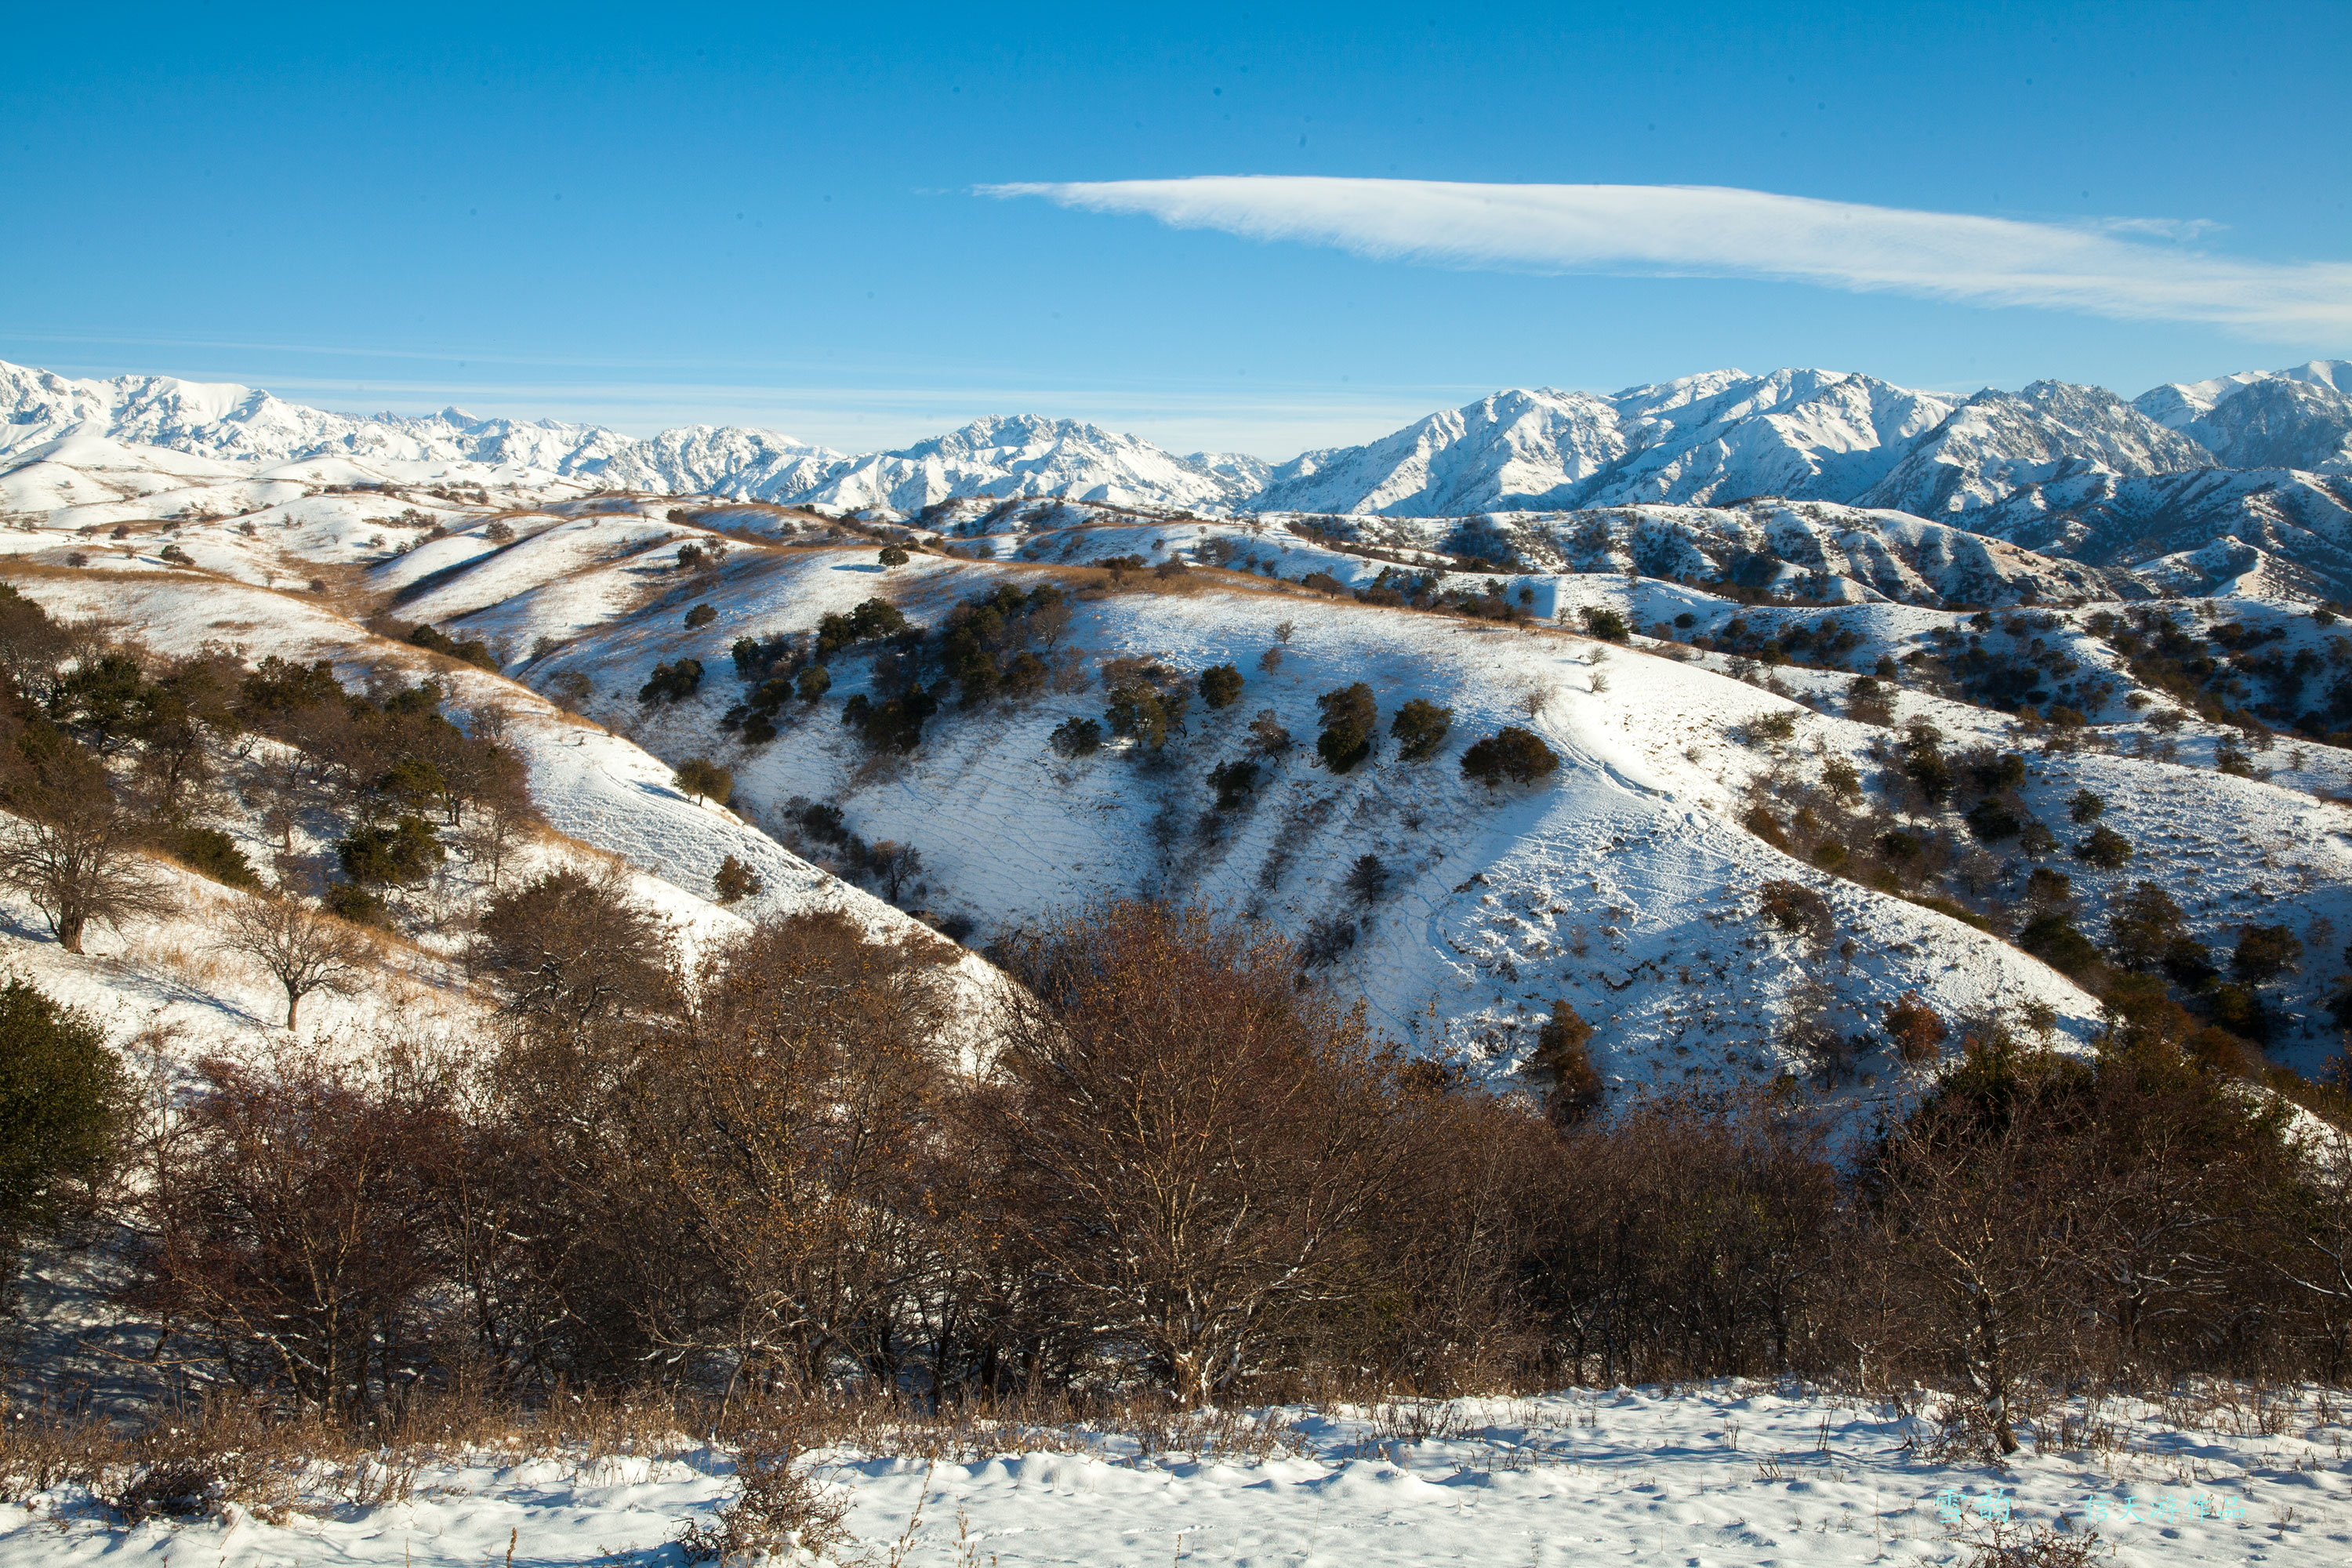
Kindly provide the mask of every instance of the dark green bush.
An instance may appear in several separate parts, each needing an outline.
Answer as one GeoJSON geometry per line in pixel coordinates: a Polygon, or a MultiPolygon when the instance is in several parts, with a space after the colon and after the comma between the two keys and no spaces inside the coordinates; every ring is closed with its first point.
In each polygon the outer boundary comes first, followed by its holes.
{"type": "Polygon", "coordinates": [[[1051,671],[1044,659],[1034,653],[1024,650],[1005,662],[1002,674],[1002,687],[1003,694],[1017,700],[1030,700],[1043,694],[1051,671]]]}
{"type": "Polygon", "coordinates": [[[1989,796],[1967,812],[1967,819],[1973,833],[1979,838],[1989,842],[1995,842],[2017,836],[2023,825],[2020,816],[2010,805],[1997,797],[1989,796]]]}
{"type": "Polygon", "coordinates": [[[1317,701],[1325,727],[1318,740],[1317,752],[1332,773],[1342,775],[1370,756],[1377,731],[1377,704],[1370,685],[1360,682],[1323,694],[1317,701]]]}
{"type": "Polygon", "coordinates": [[[1586,635],[1605,641],[1622,643],[1629,639],[1631,629],[1623,616],[1614,609],[1597,606],[1583,606],[1579,613],[1586,635]]]}
{"type": "Polygon", "coordinates": [[[762,891],[762,880],[740,859],[730,854],[725,856],[713,879],[714,892],[720,904],[730,904],[762,891]]]}
{"type": "Polygon", "coordinates": [[[1244,803],[1256,787],[1260,771],[1259,763],[1247,760],[1235,760],[1220,764],[1211,770],[1209,780],[1217,792],[1217,809],[1231,812],[1244,803]]]}
{"type": "Polygon", "coordinates": [[[421,880],[443,861],[446,853],[431,825],[417,816],[401,816],[393,825],[354,828],[338,843],[338,856],[345,876],[354,883],[406,886],[421,880]]]}
{"type": "Polygon", "coordinates": [[[2072,977],[2082,977],[2099,964],[2099,954],[2095,945],[2063,915],[2053,912],[2032,919],[2016,940],[2018,947],[2072,977]]]}
{"type": "Polygon", "coordinates": [[[698,659],[688,658],[656,664],[648,680],[638,691],[638,700],[646,704],[658,700],[675,702],[692,697],[698,689],[703,677],[703,667],[698,659]]]}
{"type": "Polygon", "coordinates": [[[1213,710],[1221,710],[1237,701],[1243,693],[1244,684],[1243,676],[1234,664],[1223,664],[1204,670],[1199,679],[1199,689],[1205,705],[1213,710]]]}
{"type": "Polygon", "coordinates": [[[856,723],[863,742],[870,751],[908,753],[918,749],[924,721],[938,710],[939,701],[930,692],[918,688],[878,703],[870,702],[862,693],[845,705],[844,720],[856,723]]]}
{"type": "Polygon", "coordinates": [[[1124,681],[1112,689],[1105,719],[1111,734],[1136,740],[1144,751],[1160,751],[1171,734],[1182,729],[1182,714],[1189,693],[1182,687],[1164,690],[1143,679],[1124,681]]]}
{"type": "Polygon", "coordinates": [[[718,618],[718,611],[707,602],[698,604],[689,610],[685,618],[685,626],[693,630],[710,624],[718,618]]]}
{"type": "Polygon", "coordinates": [[[2183,911],[2168,893],[2153,881],[2142,880],[2115,900],[2109,910],[2108,936],[2110,949],[2116,963],[2128,970],[2144,973],[2160,967],[2174,944],[2186,937],[2183,911]]]}
{"type": "Polygon", "coordinates": [[[321,901],[329,911],[349,923],[380,929],[391,929],[393,921],[390,907],[379,894],[368,887],[355,882],[343,882],[331,885],[321,901]]]}
{"type": "Polygon", "coordinates": [[[847,615],[827,614],[820,619],[814,652],[820,660],[836,650],[861,642],[900,634],[909,629],[909,624],[902,612],[886,601],[877,597],[863,601],[847,615]]]}
{"type": "Polygon", "coordinates": [[[1492,788],[1507,780],[1515,784],[1528,784],[1557,771],[1559,760],[1539,738],[1525,729],[1514,726],[1473,743],[1464,753],[1461,766],[1465,775],[1492,788]]]}
{"type": "Polygon", "coordinates": [[[1453,709],[1415,697],[1402,704],[1392,719],[1391,734],[1399,743],[1399,753],[1403,761],[1421,762],[1434,756],[1449,733],[1453,714],[1453,709]]]}
{"type": "Polygon", "coordinates": [[[460,642],[427,624],[420,623],[413,628],[406,640],[411,644],[494,672],[499,668],[496,659],[485,642],[477,638],[460,642]]]}
{"type": "Polygon", "coordinates": [[[163,848],[180,863],[219,883],[241,889],[258,889],[262,884],[257,873],[229,835],[220,830],[198,826],[187,826],[170,831],[163,837],[163,848]]]}
{"type": "Polygon", "coordinates": [[[2232,972],[2238,979],[2255,986],[2266,984],[2300,966],[2304,952],[2304,944],[2286,925],[2263,926],[2249,925],[2242,928],[2233,952],[2232,972]]]}
{"type": "Polygon", "coordinates": [[[0,1259],[5,1259],[26,1232],[56,1224],[74,1187],[95,1184],[114,1159],[129,1113],[129,1098],[120,1062],[93,1022],[19,979],[0,985],[0,1259]]]}
{"type": "Polygon", "coordinates": [[[822,699],[829,689],[832,683],[829,670],[823,665],[813,665],[802,669],[793,683],[793,691],[803,702],[813,702],[822,699]]]}
{"type": "Polygon", "coordinates": [[[2214,1026],[2243,1039],[2259,1043],[2267,1041],[2275,1028],[2275,1020],[2252,985],[2225,983],[2213,986],[2204,999],[2214,1026]]]}
{"type": "Polygon", "coordinates": [[[2119,869],[2132,858],[2135,847],[2120,834],[2105,826],[2098,826],[2076,847],[2075,854],[2078,858],[2098,869],[2108,870],[2119,869]]]}
{"type": "Polygon", "coordinates": [[[674,777],[676,784],[691,798],[699,799],[707,798],[723,805],[732,795],[732,773],[706,758],[696,757],[688,760],[677,766],[674,777]]]}
{"type": "Polygon", "coordinates": [[[1103,737],[1102,727],[1093,719],[1071,718],[1052,731],[1050,743],[1054,751],[1066,757],[1076,758],[1089,755],[1100,748],[1103,737]]]}

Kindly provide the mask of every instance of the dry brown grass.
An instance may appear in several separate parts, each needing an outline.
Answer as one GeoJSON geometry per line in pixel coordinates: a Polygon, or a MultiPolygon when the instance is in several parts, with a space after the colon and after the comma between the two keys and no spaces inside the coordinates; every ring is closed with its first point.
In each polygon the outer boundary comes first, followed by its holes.
{"type": "MultiPolygon", "coordinates": [[[[814,1483],[799,1462],[816,1450],[902,1457],[942,1465],[1045,1451],[1139,1463],[1177,1454],[1245,1463],[1307,1452],[1307,1443],[1276,1416],[1240,1410],[1182,1410],[1158,1397],[1079,1401],[1058,1396],[925,1409],[871,1392],[710,1400],[660,1391],[558,1393],[528,1407],[463,1389],[419,1396],[369,1421],[343,1426],[278,1401],[220,1395],[186,1406],[159,1406],[141,1424],[0,1408],[0,1501],[16,1502],[74,1487],[119,1521],[205,1517],[235,1504],[271,1522],[410,1500],[426,1467],[552,1459],[579,1479],[606,1479],[618,1462],[731,1463],[738,1479],[715,1528],[698,1527],[685,1544],[690,1552],[723,1546],[729,1557],[789,1538],[811,1547],[842,1540],[839,1494],[814,1483]]],[[[1455,1423],[1407,1413],[1401,1404],[1379,1429],[1380,1441],[1450,1434],[1455,1423]]]]}

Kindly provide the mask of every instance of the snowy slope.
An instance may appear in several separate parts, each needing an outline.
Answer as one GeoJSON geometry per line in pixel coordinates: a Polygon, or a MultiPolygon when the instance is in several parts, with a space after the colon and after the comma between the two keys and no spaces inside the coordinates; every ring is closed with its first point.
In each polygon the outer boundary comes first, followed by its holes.
{"type": "MultiPolygon", "coordinates": [[[[557,832],[616,857],[641,873],[640,890],[679,926],[690,945],[768,913],[841,909],[886,939],[916,933],[923,928],[889,905],[819,870],[721,807],[688,798],[671,780],[672,768],[627,741],[562,710],[512,682],[379,638],[310,599],[202,576],[125,572],[105,577],[10,574],[15,584],[57,615],[80,616],[101,611],[136,631],[145,644],[162,654],[187,654],[208,643],[226,643],[255,659],[268,654],[302,662],[329,658],[348,682],[385,663],[435,674],[453,688],[453,705],[499,704],[511,710],[509,739],[525,756],[532,797],[557,832]],[[709,901],[711,879],[730,853],[745,861],[765,884],[762,891],[724,910],[709,901]]],[[[986,965],[967,957],[964,980],[985,989],[986,965]]]]}
{"type": "Polygon", "coordinates": [[[1513,560],[1539,573],[1632,571],[1647,577],[1719,579],[1830,602],[1891,599],[1915,603],[1996,604],[2028,599],[2106,598],[2142,592],[2127,575],[2105,574],[1904,513],[1819,503],[1758,502],[1741,508],[1650,505],[1553,513],[1497,513],[1472,519],[1318,518],[1317,527],[1333,536],[1376,546],[1417,548],[1461,557],[1513,560]]]}
{"type": "MultiPolygon", "coordinates": [[[[1363,993],[1385,1026],[1428,1047],[1454,1045],[1506,1071],[1532,1046],[1532,1027],[1555,998],[1567,997],[1601,1026],[1622,1081],[1769,1077],[1786,1065],[1756,1037],[1815,959],[1802,943],[1753,936],[1754,889],[1763,879],[1813,877],[1734,826],[1736,784],[1759,763],[1730,738],[1752,718],[1790,704],[1718,675],[1553,634],[1510,632],[1287,594],[1221,589],[1081,602],[1074,643],[1192,668],[1234,661],[1251,676],[1238,706],[1193,719],[1192,733],[1157,764],[1108,752],[1075,763],[1055,757],[1045,737],[1065,718],[1101,714],[1099,689],[934,720],[920,751],[905,764],[873,766],[836,721],[841,699],[865,687],[856,663],[838,658],[829,700],[789,710],[784,735],[763,748],[730,747],[716,721],[739,696],[726,671],[728,643],[745,633],[801,629],[882,589],[923,621],[1009,571],[924,557],[882,580],[865,552],[800,548],[759,552],[691,591],[720,611],[714,625],[688,631],[671,599],[643,616],[578,633],[562,596],[537,589],[457,623],[517,645],[562,630],[571,640],[526,673],[544,685],[577,671],[593,683],[589,710],[661,755],[721,754],[754,816],[781,833],[790,796],[837,800],[862,836],[913,844],[923,853],[933,909],[964,912],[987,929],[1086,898],[1147,891],[1264,915],[1297,938],[1352,924],[1360,934],[1331,972],[1342,990],[1363,993]],[[1296,751],[1274,765],[1248,807],[1207,828],[1209,766],[1238,755],[1248,717],[1267,707],[1304,742],[1312,740],[1317,693],[1360,678],[1373,683],[1384,712],[1421,693],[1455,707],[1455,739],[1442,760],[1413,765],[1385,756],[1336,779],[1296,751]],[[1509,721],[1532,725],[1567,759],[1557,787],[1494,798],[1458,773],[1459,746],[1509,721]],[[711,673],[693,701],[646,709],[633,694],[655,662],[694,657],[711,673]],[[1363,853],[1381,856],[1391,881],[1369,908],[1341,884],[1363,853]],[[1294,628],[1277,671],[1256,669],[1283,621],[1294,628]],[[1530,689],[1549,698],[1533,720],[1521,708],[1530,689]]],[[[1867,1031],[1885,1000],[1914,987],[1957,1009],[1990,997],[2046,999],[2084,1032],[2095,1007],[2070,984],[2004,944],[1912,905],[1820,879],[1843,925],[1866,935],[1861,954],[1839,968],[1851,1032],[1867,1031]]],[[[1866,727],[1820,720],[1829,743],[1860,749],[1866,727]]]]}
{"type": "Polygon", "coordinates": [[[2219,592],[2221,577],[2181,573],[2179,562],[2200,552],[2217,551],[2216,559],[2247,560],[2244,551],[2255,550],[2276,563],[2277,590],[2328,599],[2352,594],[2352,475],[2282,470],[2202,468],[2169,475],[2122,478],[2107,472],[2078,473],[2030,486],[1966,516],[1967,527],[2048,555],[2064,556],[2095,567],[2125,569],[2185,593],[2219,592]]]}
{"type": "MultiPolygon", "coordinates": [[[[1839,973],[1844,1029],[1866,1035],[1886,999],[1914,986],[1954,1009],[2039,994],[2083,1026],[2088,999],[2011,947],[1903,901],[1796,867],[1741,826],[1746,781],[1776,766],[1817,764],[1748,740],[1750,721],[1786,700],[1739,680],[1728,658],[1601,653],[1583,639],[1358,604],[1300,590],[1311,572],[1353,585],[1509,559],[1477,574],[1548,622],[1603,604],[1652,631],[1686,616],[1692,636],[1835,616],[1863,639],[1846,670],[1917,651],[1928,632],[1961,626],[1949,605],[2090,603],[2053,626],[2082,668],[2116,678],[2102,700],[2071,681],[2053,700],[2082,706],[2125,747],[2149,742],[2108,652],[2079,626],[2104,596],[2147,589],[1955,526],[1825,502],[1498,513],[1471,519],[1192,517],[1055,500],[936,507],[922,536],[1013,558],[987,563],[926,554],[886,575],[871,552],[769,513],[731,513],[720,566],[682,571],[680,548],[711,540],[667,498],[558,497],[531,510],[408,489],[329,494],[341,460],[307,459],[253,471],[208,460],[78,436],[9,476],[21,521],[0,537],[38,595],[110,613],[165,650],[211,638],[344,658],[382,648],[353,624],[373,611],[485,639],[506,669],[625,733],[620,740],[532,703],[533,768],[562,826],[702,892],[723,853],[773,866],[772,889],[824,885],[773,843],[791,796],[838,800],[859,834],[916,845],[929,869],[908,906],[993,927],[1087,895],[1153,890],[1265,913],[1299,937],[1355,928],[1331,971],[1402,1034],[1489,1053],[1497,1071],[1523,1056],[1532,1021],[1557,997],[1609,1024],[1620,1078],[1779,1071],[1765,1041],[1813,956],[1777,936],[1751,948],[1755,887],[1781,877],[1820,884],[1870,956],[1839,973]],[[777,742],[746,750],[717,721],[740,697],[728,647],[740,634],[800,631],[879,592],[928,623],[971,593],[1073,573],[1087,589],[1069,638],[1090,654],[1074,681],[1034,705],[941,713],[911,763],[877,766],[833,719],[869,678],[863,658],[839,661],[827,701],[791,707],[777,742]],[[1318,693],[1361,678],[1374,684],[1384,718],[1416,693],[1456,708],[1456,734],[1435,763],[1376,763],[1334,780],[1299,751],[1273,764],[1249,805],[1210,825],[1209,768],[1241,754],[1241,727],[1263,707],[1310,743],[1318,693]],[[1053,757],[1045,736],[1066,718],[1102,716],[1099,658],[1123,652],[1189,670],[1232,661],[1249,680],[1240,707],[1193,721],[1165,765],[1053,757]],[[1507,722],[1532,722],[1570,763],[1555,790],[1494,800],[1459,776],[1459,747],[1507,722]],[[667,789],[664,766],[700,753],[734,768],[751,826],[712,815],[667,789]],[[695,701],[649,709],[635,698],[653,664],[685,655],[709,672],[695,701]],[[1742,609],[1686,582],[1720,577],[1821,601],[1829,609],[1742,609]],[[1087,562],[1186,560],[1192,572],[1112,595],[1087,562]],[[1391,872],[1376,904],[1353,900],[1343,877],[1368,852],[1391,872]],[[1260,667],[1283,622],[1295,629],[1276,670],[1260,667]],[[690,632],[686,611],[707,601],[718,618],[690,632]]],[[[2087,757],[2051,767],[2050,801],[2084,771],[2121,767],[2102,792],[2171,802],[2150,823],[2228,822],[2312,869],[2305,915],[2352,926],[2339,841],[2299,790],[2352,791],[2345,769],[2297,763],[2293,789],[2087,757]]],[[[2271,604],[2290,585],[2277,558],[2234,542],[2159,556],[2145,572],[2183,592],[2228,591],[2230,616],[2273,616],[2321,660],[2334,656],[2314,622],[2271,604]]],[[[2226,947],[2233,897],[2261,877],[2187,839],[2143,873],[2224,890],[2200,917],[2226,947]]],[[[1864,765],[1885,731],[1830,716],[1801,717],[1801,743],[1864,765]]],[[[1962,745],[2018,745],[1998,712],[1909,700],[1962,745]]],[[[1778,689],[1837,713],[1848,674],[1788,668],[1778,689]]],[[[2190,728],[2167,743],[2209,762],[2218,737],[2190,728]]],[[[2315,997],[2333,974],[2316,967],[2301,985],[2315,997]]],[[[2165,482],[2226,484],[2210,468],[2165,482]]]]}

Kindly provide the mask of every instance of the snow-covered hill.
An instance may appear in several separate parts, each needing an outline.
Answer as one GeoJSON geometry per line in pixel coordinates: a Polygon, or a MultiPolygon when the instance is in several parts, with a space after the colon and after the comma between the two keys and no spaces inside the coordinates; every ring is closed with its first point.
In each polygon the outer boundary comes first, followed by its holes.
{"type": "MultiPolygon", "coordinates": [[[[1836,1029],[1866,1041],[1888,1001],[1913,989],[1953,1012],[2042,1000],[2080,1037],[2095,1014],[2089,997],[2004,940],[1870,882],[1828,876],[1753,830],[1754,788],[1813,787],[1838,758],[1866,779],[1899,773],[1886,721],[1933,722],[1952,749],[2018,749],[2035,759],[2023,795],[2053,824],[2074,789],[2095,788],[2141,847],[2126,874],[2074,868],[2093,932],[2105,901],[2140,876],[2177,889],[2202,941],[2225,950],[2293,867],[2299,920],[2352,928],[2352,869],[2323,795],[2352,793],[2346,753],[2315,745],[2268,757],[2269,784],[2211,771],[2236,731],[2182,719],[2168,691],[2142,691],[2091,624],[2165,583],[2183,593],[2227,593],[2200,616],[2255,627],[2302,670],[2303,706],[2327,703],[2340,657],[2315,618],[2284,597],[2285,565],[2252,542],[2173,550],[2126,577],[1907,513],[1813,501],[1502,512],[1439,520],[1379,515],[1208,518],[1048,499],[936,507],[909,536],[936,547],[886,574],[868,539],[778,510],[589,493],[576,479],[539,492],[353,487],[378,470],[345,457],[244,464],[78,434],[52,438],[0,478],[1,544],[35,595],[70,614],[102,609],[164,653],[215,640],[303,658],[385,648],[357,625],[370,612],[484,640],[504,670],[617,733],[573,722],[542,702],[518,726],[551,818],[700,895],[723,854],[757,863],[772,890],[839,888],[783,850],[793,796],[838,805],[849,830],[920,850],[923,888],[901,905],[980,933],[1085,897],[1150,890],[1260,913],[1326,951],[1328,973],[1410,1039],[1460,1044],[1507,1074],[1554,999],[1601,1023],[1606,1070],[1627,1081],[1772,1075],[1789,1065],[1775,1043],[1822,960],[1804,941],[1756,927],[1757,889],[1771,880],[1816,886],[1857,950],[1831,977],[1836,1029]],[[797,633],[877,595],[934,628],[972,595],[1056,582],[1076,594],[1051,688],[1024,702],[943,703],[912,757],[876,756],[840,719],[847,698],[880,699],[885,674],[866,653],[834,658],[829,694],[782,707],[774,741],[749,745],[726,716],[746,695],[730,650],[737,637],[797,633]],[[1161,756],[1057,756],[1047,737],[1067,720],[1102,720],[1117,659],[1187,676],[1230,662],[1246,688],[1222,713],[1196,705],[1161,756]],[[1846,711],[1853,676],[1987,646],[2025,679],[2017,697],[2086,715],[2086,741],[2044,752],[2018,716],[1967,702],[1949,682],[1906,686],[1877,717],[1846,711]],[[1386,740],[1369,764],[1335,776],[1310,761],[1318,695],[1360,679],[1373,687],[1383,725],[1415,695],[1454,709],[1454,731],[1437,760],[1407,763],[1386,740]],[[1461,776],[1460,748],[1507,723],[1534,729],[1564,760],[1555,785],[1496,797],[1461,776]],[[732,768],[746,821],[691,805],[661,768],[698,755],[732,768]],[[1417,611],[1343,591],[1401,586],[1420,599],[1450,584],[1491,595],[1486,619],[1417,611]],[[675,705],[638,699],[655,664],[699,659],[701,689],[675,705]],[[1620,650],[1576,635],[1583,608],[1612,609],[1654,637],[1620,650]],[[1247,729],[1265,711],[1299,743],[1269,754],[1247,729]],[[1213,769],[1255,760],[1260,771],[1238,797],[1213,783],[1213,769]],[[1746,652],[1832,648],[1771,671],[1746,652]],[[1381,868],[1372,895],[1348,880],[1366,855],[1381,868]]],[[[2294,982],[2281,1058],[2315,1068],[2330,1047],[2320,1008],[2333,957],[2294,982]]],[[[1984,850],[1949,814],[1902,828],[1937,834],[1987,889],[2022,883],[2022,862],[1984,850]]],[[[2100,504],[2122,509],[2137,484],[2229,485],[2228,472],[2114,482],[2100,504]]],[[[2232,504],[2284,507],[2280,485],[2232,504]]],[[[2298,479],[2311,508],[2334,492],[2298,479]]]]}
{"type": "Polygon", "coordinates": [[[2189,593],[2210,593],[2243,566],[2221,575],[2182,574],[2181,561],[2199,552],[2218,552],[2214,558],[2245,559],[2247,550],[2258,551],[2273,564],[2274,590],[2316,598],[2341,597],[2352,584],[2352,475],[2276,469],[2202,468],[2177,474],[2127,478],[2102,471],[2078,472],[2024,488],[1967,518],[1968,527],[2041,552],[2105,568],[2126,570],[2158,585],[2189,593]]]}
{"type": "Polygon", "coordinates": [[[1540,573],[1628,572],[1653,578],[1716,580],[1826,603],[1885,600],[1919,604],[1969,605],[2139,596],[2148,591],[2130,574],[2104,572],[1905,513],[1819,502],[1758,501],[1737,507],[1643,505],[1553,513],[1503,512],[1465,519],[1317,518],[1314,525],[1321,533],[1376,549],[1420,549],[1459,558],[1489,559],[1540,573]]]}

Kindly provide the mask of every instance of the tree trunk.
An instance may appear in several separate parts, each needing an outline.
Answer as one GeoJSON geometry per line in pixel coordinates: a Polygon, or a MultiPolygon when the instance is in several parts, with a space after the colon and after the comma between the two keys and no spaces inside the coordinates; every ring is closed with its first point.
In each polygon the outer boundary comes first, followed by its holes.
{"type": "Polygon", "coordinates": [[[1989,1293],[1979,1289],[1975,1296],[1980,1346],[1979,1375],[1983,1385],[1983,1402],[2000,1453],[2004,1457],[2015,1454],[2021,1447],[2014,1435],[2007,1395],[2010,1383],[2000,1328],[1989,1293]]]}
{"type": "Polygon", "coordinates": [[[289,984],[286,988],[289,998],[289,1008],[285,1026],[290,1033],[296,1029],[299,1008],[301,993],[289,984]]]}
{"type": "Polygon", "coordinates": [[[83,917],[74,914],[60,915],[57,924],[58,936],[65,951],[79,954],[83,952],[82,939],[86,922],[83,917]]]}

